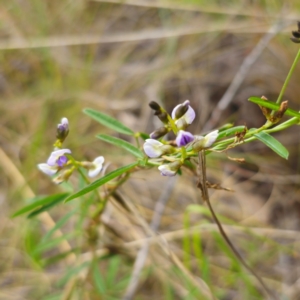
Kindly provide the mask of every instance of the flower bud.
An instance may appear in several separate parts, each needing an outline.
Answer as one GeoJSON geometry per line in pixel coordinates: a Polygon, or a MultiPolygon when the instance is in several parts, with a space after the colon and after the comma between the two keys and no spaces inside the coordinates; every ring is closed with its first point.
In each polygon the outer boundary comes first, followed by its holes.
{"type": "Polygon", "coordinates": [[[156,111],[160,111],[161,109],[160,105],[156,102],[155,101],[151,101],[149,104],[150,108],[156,111]]]}
{"type": "Polygon", "coordinates": [[[67,136],[69,132],[69,126],[68,119],[66,118],[62,118],[61,123],[57,125],[57,132],[56,137],[62,142],[64,141],[67,136]]]}
{"type": "Polygon", "coordinates": [[[162,137],[167,134],[169,130],[165,127],[162,127],[158,129],[151,133],[150,136],[151,139],[160,139],[158,138],[162,137]]]}
{"type": "Polygon", "coordinates": [[[165,124],[169,123],[168,122],[168,114],[166,112],[162,111],[157,111],[153,114],[155,115],[165,124]]]}
{"type": "Polygon", "coordinates": [[[175,176],[178,170],[179,170],[182,165],[183,164],[179,161],[175,161],[173,162],[168,164],[160,165],[158,168],[161,173],[161,175],[166,176],[175,176]]]}
{"type": "Polygon", "coordinates": [[[178,119],[182,117],[187,111],[189,107],[190,102],[187,100],[182,104],[180,104],[177,108],[175,112],[175,118],[178,119]]]}
{"type": "Polygon", "coordinates": [[[190,104],[189,100],[186,100],[185,102],[176,106],[173,110],[171,116],[172,114],[172,119],[175,120],[175,123],[178,129],[182,129],[184,130],[187,126],[191,124],[195,118],[195,113],[194,109],[190,106],[190,104]]]}
{"type": "Polygon", "coordinates": [[[292,31],[292,35],[296,38],[300,38],[300,32],[298,31],[292,31]]]}
{"type": "Polygon", "coordinates": [[[298,30],[296,31],[292,31],[292,34],[293,36],[289,38],[295,43],[300,43],[300,21],[297,22],[298,28],[298,30]]]}
{"type": "Polygon", "coordinates": [[[60,173],[57,177],[53,178],[52,182],[53,181],[56,184],[60,184],[65,181],[67,181],[72,174],[74,170],[74,168],[73,168],[66,170],[60,173]]]}
{"type": "Polygon", "coordinates": [[[206,135],[205,137],[201,136],[195,136],[195,140],[193,144],[192,145],[193,150],[197,152],[202,151],[200,150],[205,149],[211,147],[218,137],[218,130],[216,130],[206,135]]]}

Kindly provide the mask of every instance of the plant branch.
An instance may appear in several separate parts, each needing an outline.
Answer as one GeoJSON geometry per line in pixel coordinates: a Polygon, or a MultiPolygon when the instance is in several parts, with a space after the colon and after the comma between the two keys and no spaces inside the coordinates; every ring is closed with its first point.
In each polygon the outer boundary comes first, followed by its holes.
{"type": "Polygon", "coordinates": [[[198,155],[199,160],[198,169],[199,183],[198,181],[197,187],[201,190],[202,194],[203,201],[207,203],[208,207],[217,226],[221,235],[224,239],[234,254],[245,268],[256,278],[270,298],[270,299],[274,299],[278,300],[277,296],[273,294],[263,281],[256,273],[246,262],[239,253],[234,246],[226,234],[223,228],[214,211],[209,198],[208,190],[206,184],[206,163],[205,150],[201,150],[198,155]]]}

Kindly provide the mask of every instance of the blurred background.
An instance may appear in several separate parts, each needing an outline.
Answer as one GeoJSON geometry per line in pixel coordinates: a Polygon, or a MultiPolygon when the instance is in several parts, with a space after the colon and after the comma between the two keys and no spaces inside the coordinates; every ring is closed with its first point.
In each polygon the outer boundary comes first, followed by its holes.
{"type": "MultiPolygon", "coordinates": [[[[257,1],[178,0],[168,1],[125,0],[68,0],[63,1],[13,0],[0,2],[0,169],[0,299],[121,299],[129,282],[135,257],[141,245],[124,249],[119,245],[138,239],[130,230],[139,232],[139,238],[147,236],[132,222],[116,218],[113,208],[109,209],[109,221],[103,230],[99,248],[106,247],[110,253],[99,262],[100,275],[95,284],[88,274],[83,285],[78,286],[72,295],[66,294],[67,284],[76,272],[55,251],[60,241],[49,240],[47,246],[37,248],[47,231],[39,218],[27,219],[23,216],[11,219],[11,215],[27,203],[27,199],[40,194],[45,195],[61,192],[63,187],[54,185],[46,176],[37,170],[36,165],[45,161],[51,151],[57,125],[62,117],[68,117],[70,124],[70,134],[65,144],[77,158],[89,160],[101,155],[116,168],[134,161],[131,156],[95,138],[95,134],[104,133],[121,137],[81,113],[84,108],[89,107],[111,115],[136,131],[151,132],[160,125],[148,105],[151,100],[160,103],[170,112],[174,106],[189,99],[198,116],[190,128],[191,133],[200,134],[229,123],[257,128],[266,121],[256,105],[247,101],[250,96],[265,96],[272,101],[276,100],[300,45],[290,42],[291,30],[297,30],[297,22],[300,18],[300,4],[298,0],[284,1],[275,0],[257,1]]],[[[295,126],[274,135],[290,152],[289,160],[284,160],[258,141],[224,153],[209,155],[207,163],[209,180],[231,189],[236,192],[212,191],[211,200],[226,227],[226,231],[245,259],[283,299],[300,299],[300,263],[299,259],[300,193],[299,127],[295,126]],[[245,165],[229,160],[227,156],[245,158],[245,165]]],[[[264,299],[257,283],[240,265],[222,240],[209,214],[194,204],[202,203],[192,174],[185,174],[174,181],[158,232],[163,235],[174,252],[190,274],[205,281],[218,299],[264,299]]],[[[164,253],[155,245],[150,247],[149,258],[142,273],[135,299],[206,299],[164,253]]],[[[136,208],[148,224],[151,220],[155,203],[168,184],[168,179],[161,177],[155,169],[135,173],[122,189],[122,193],[136,208]]],[[[298,64],[284,96],[292,109],[300,111],[300,65],[298,64]]],[[[76,232],[76,241],[82,246],[84,225],[75,213],[60,229],[64,233],[76,232]]],[[[68,204],[61,204],[48,212],[57,223],[81,201],[77,200],[68,204]]],[[[74,236],[68,236],[69,243],[75,247],[74,236]]]]}

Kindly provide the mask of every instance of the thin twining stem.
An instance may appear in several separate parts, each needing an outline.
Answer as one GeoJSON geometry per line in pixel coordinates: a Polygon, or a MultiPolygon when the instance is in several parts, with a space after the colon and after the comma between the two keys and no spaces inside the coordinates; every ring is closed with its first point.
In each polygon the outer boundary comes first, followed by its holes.
{"type": "Polygon", "coordinates": [[[205,151],[203,150],[198,153],[199,162],[198,165],[198,176],[199,180],[197,186],[201,190],[202,194],[203,201],[207,203],[208,207],[217,226],[221,235],[224,239],[234,254],[245,268],[256,278],[270,298],[270,299],[274,299],[279,300],[277,295],[273,294],[263,281],[261,277],[259,277],[253,269],[249,266],[236,249],[226,234],[221,224],[214,211],[209,198],[208,190],[206,184],[206,160],[205,151]]]}

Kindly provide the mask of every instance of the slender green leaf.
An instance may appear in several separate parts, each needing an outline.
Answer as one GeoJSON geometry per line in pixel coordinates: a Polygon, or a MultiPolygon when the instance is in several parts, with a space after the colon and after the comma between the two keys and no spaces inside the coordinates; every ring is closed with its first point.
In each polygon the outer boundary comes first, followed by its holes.
{"type": "Polygon", "coordinates": [[[47,250],[51,248],[53,248],[60,244],[61,244],[62,241],[71,239],[72,238],[77,235],[79,234],[75,232],[71,232],[71,233],[66,234],[54,239],[42,244],[40,244],[36,247],[35,248],[33,253],[36,254],[40,253],[47,250]]]}
{"type": "Polygon", "coordinates": [[[141,150],[137,148],[128,142],[118,138],[103,134],[100,134],[96,136],[96,137],[104,141],[112,144],[118,147],[120,147],[137,157],[140,158],[144,158],[145,155],[144,154],[141,150]]]}
{"type": "Polygon", "coordinates": [[[106,282],[108,287],[112,289],[114,289],[116,282],[118,282],[118,280],[116,279],[118,272],[120,268],[121,262],[120,256],[115,256],[111,258],[110,257],[109,264],[106,274],[106,282]]]}
{"type": "Polygon", "coordinates": [[[56,223],[54,227],[46,233],[46,235],[42,238],[41,243],[41,244],[46,242],[52,235],[55,231],[59,229],[68,221],[70,217],[74,215],[75,212],[77,212],[77,209],[74,209],[65,215],[57,222],[56,223]]]}
{"type": "MultiPolygon", "coordinates": [[[[27,218],[31,218],[34,217],[43,212],[46,211],[55,206],[61,202],[67,197],[65,196],[60,198],[59,198],[47,204],[36,210],[35,210],[28,215],[27,218]]],[[[67,196],[69,194],[68,192],[67,196]]]]}
{"type": "Polygon", "coordinates": [[[50,196],[42,197],[36,197],[32,199],[37,199],[36,201],[22,208],[13,214],[12,217],[15,217],[28,212],[38,207],[40,208],[41,207],[50,203],[55,202],[55,203],[61,201],[68,196],[69,193],[62,193],[58,194],[55,194],[50,196]]]}
{"type": "Polygon", "coordinates": [[[100,273],[98,266],[96,263],[94,263],[93,268],[93,277],[95,284],[97,290],[100,295],[104,295],[107,289],[106,285],[105,284],[104,280],[100,273]]]}
{"type": "Polygon", "coordinates": [[[130,129],[117,120],[105,114],[89,108],[87,108],[83,110],[83,112],[95,120],[103,125],[120,133],[128,135],[134,135],[134,132],[130,129]]]}
{"type": "MultiPolygon", "coordinates": [[[[280,107],[280,105],[270,101],[264,100],[258,97],[250,97],[248,100],[251,102],[255,103],[262,106],[266,107],[275,111],[278,111],[280,107]]],[[[288,108],[285,113],[287,115],[295,117],[300,118],[300,113],[292,109],[288,108]]]]}
{"type": "Polygon", "coordinates": [[[84,195],[92,191],[111,180],[124,173],[128,171],[138,165],[138,161],[134,163],[130,164],[117,169],[109,173],[103,177],[95,181],[86,187],[75,193],[69,196],[65,199],[65,202],[67,202],[84,195]]]}
{"type": "Polygon", "coordinates": [[[272,136],[267,133],[262,131],[256,134],[254,134],[254,136],[270,148],[280,156],[286,159],[288,159],[289,153],[287,149],[276,139],[272,136]]]}

